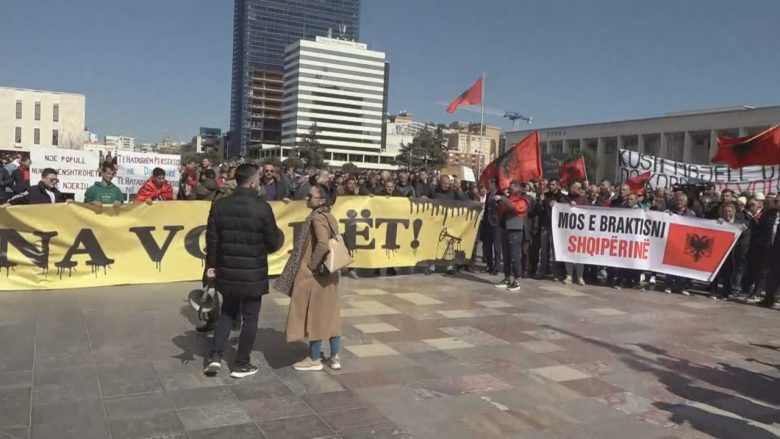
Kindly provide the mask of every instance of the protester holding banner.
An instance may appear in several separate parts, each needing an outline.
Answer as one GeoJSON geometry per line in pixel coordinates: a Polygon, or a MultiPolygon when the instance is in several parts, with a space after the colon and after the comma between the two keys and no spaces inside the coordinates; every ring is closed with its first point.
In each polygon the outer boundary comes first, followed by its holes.
{"type": "Polygon", "coordinates": [[[116,171],[113,165],[104,164],[102,167],[102,180],[96,183],[86,191],[84,201],[86,203],[91,203],[100,206],[107,204],[120,205],[124,200],[124,196],[121,191],[112,181],[116,174],[116,171]]]}
{"type": "MultiPolygon", "coordinates": [[[[640,283],[641,271],[628,268],[617,268],[615,271],[616,276],[613,288],[620,291],[623,287],[628,289],[637,288],[643,289],[640,283]]],[[[627,195],[625,208],[630,209],[640,209],[639,200],[639,196],[635,193],[632,192],[627,195]]]]}
{"type": "Polygon", "coordinates": [[[25,192],[15,195],[7,201],[7,205],[21,205],[44,204],[51,204],[65,202],[63,194],[57,189],[58,177],[56,170],[51,168],[47,168],[42,171],[42,179],[37,185],[30,188],[25,192]]]}
{"type": "MultiPolygon", "coordinates": [[[[696,214],[688,206],[688,197],[683,191],[676,192],[671,209],[666,212],[672,215],[677,215],[691,217],[696,217],[696,214]]],[[[688,290],[690,283],[688,279],[679,276],[669,275],[666,279],[666,287],[664,293],[671,294],[674,292],[678,292],[683,295],[690,296],[690,292],[688,290]]]]}
{"type": "Polygon", "coordinates": [[[174,199],[172,186],[170,184],[166,179],[166,171],[159,167],[153,169],[152,176],[137,192],[133,201],[135,203],[139,203],[146,202],[147,204],[151,204],[155,201],[170,201],[174,199]]]}
{"type": "MultiPolygon", "coordinates": [[[[575,263],[565,262],[566,275],[563,281],[564,284],[570,284],[575,281],[581,286],[585,286],[584,273],[584,264],[575,263]]],[[[569,192],[564,201],[573,206],[586,206],[590,204],[586,195],[581,194],[581,184],[577,182],[570,184],[569,192]]]]}
{"type": "Polygon", "coordinates": [[[737,209],[735,203],[722,203],[719,207],[719,223],[738,224],[742,226],[743,233],[722,265],[711,291],[710,297],[714,299],[722,299],[726,300],[730,298],[739,296],[741,292],[741,286],[744,269],[744,263],[747,250],[749,246],[750,234],[744,221],[744,215],[741,219],[737,215],[737,209]]]}

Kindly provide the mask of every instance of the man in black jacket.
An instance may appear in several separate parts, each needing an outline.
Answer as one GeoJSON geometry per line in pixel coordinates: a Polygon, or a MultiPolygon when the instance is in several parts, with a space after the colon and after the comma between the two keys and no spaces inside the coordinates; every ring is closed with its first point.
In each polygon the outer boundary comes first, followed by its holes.
{"type": "Polygon", "coordinates": [[[487,266],[484,272],[488,272],[492,275],[496,275],[503,270],[502,259],[502,232],[498,204],[493,198],[499,194],[495,178],[490,179],[480,230],[480,233],[483,245],[483,253],[487,266]]]}
{"type": "Polygon", "coordinates": [[[760,251],[764,257],[764,261],[763,268],[766,274],[766,295],[763,301],[759,303],[760,306],[771,307],[775,304],[780,286],[780,210],[778,210],[780,204],[776,201],[774,206],[769,209],[765,208],[758,227],[761,245],[760,251]]]}
{"type": "MultiPolygon", "coordinates": [[[[35,186],[30,187],[26,191],[14,196],[7,201],[7,205],[49,204],[60,203],[66,201],[63,195],[56,187],[58,180],[57,171],[51,168],[47,168],[42,171],[42,180],[35,186]]],[[[72,200],[68,200],[70,203],[72,200]]]]}
{"type": "Polygon", "coordinates": [[[208,278],[215,280],[217,289],[222,293],[223,299],[220,318],[215,329],[209,363],[204,373],[212,375],[220,371],[223,352],[228,339],[233,322],[239,318],[239,311],[243,320],[234,366],[230,377],[241,378],[256,374],[258,369],[250,363],[250,355],[255,340],[262,295],[269,292],[268,273],[268,255],[283,247],[284,237],[278,228],[270,205],[259,197],[256,189],[260,183],[257,165],[243,164],[236,169],[237,190],[232,195],[214,203],[208,218],[206,238],[207,251],[206,264],[208,278]]]}
{"type": "Polygon", "coordinates": [[[0,205],[5,204],[10,197],[12,196],[13,192],[13,180],[9,172],[0,164],[0,205]]]}
{"type": "Polygon", "coordinates": [[[539,202],[535,204],[535,208],[540,231],[540,265],[537,273],[540,278],[550,275],[556,275],[555,262],[550,260],[555,260],[552,243],[552,207],[554,203],[562,202],[565,198],[560,189],[559,181],[552,179],[548,183],[548,191],[540,196],[539,202]]]}

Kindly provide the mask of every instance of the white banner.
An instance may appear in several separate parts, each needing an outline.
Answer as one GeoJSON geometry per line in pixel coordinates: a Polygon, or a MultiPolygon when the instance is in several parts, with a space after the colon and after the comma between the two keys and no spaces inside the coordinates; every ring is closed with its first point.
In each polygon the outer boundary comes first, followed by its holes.
{"type": "Polygon", "coordinates": [[[554,248],[557,261],[633,269],[673,275],[708,282],[712,281],[742,232],[740,226],[731,224],[720,224],[714,220],[707,220],[639,209],[612,208],[581,206],[574,207],[564,203],[557,203],[553,208],[552,217],[554,248]]]}
{"type": "Polygon", "coordinates": [[[177,155],[160,154],[152,153],[142,153],[118,151],[117,164],[118,168],[116,177],[114,183],[121,189],[123,193],[130,194],[136,193],[139,188],[152,176],[153,169],[158,167],[166,170],[166,178],[175,188],[178,183],[180,176],[179,166],[181,162],[181,157],[177,155]]]}
{"type": "Polygon", "coordinates": [[[43,168],[52,168],[57,170],[59,182],[58,189],[65,194],[75,194],[76,201],[83,201],[85,191],[97,181],[101,181],[101,176],[98,170],[99,166],[99,153],[94,151],[39,147],[31,148],[30,157],[32,162],[30,176],[30,185],[36,185],[40,181],[43,168]]]}
{"type": "Polygon", "coordinates": [[[650,188],[671,188],[674,184],[710,183],[714,184],[717,190],[731,189],[738,193],[745,191],[749,192],[776,193],[780,192],[780,166],[753,166],[736,169],[730,169],[728,165],[698,165],[672,161],[659,157],[628,150],[620,150],[618,156],[618,164],[619,180],[624,181],[630,178],[649,171],[653,174],[649,182],[650,188]]]}

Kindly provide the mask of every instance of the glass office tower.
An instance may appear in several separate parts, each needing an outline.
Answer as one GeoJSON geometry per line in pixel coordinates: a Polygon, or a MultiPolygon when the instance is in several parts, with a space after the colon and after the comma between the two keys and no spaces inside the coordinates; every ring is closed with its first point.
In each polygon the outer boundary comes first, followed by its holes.
{"type": "Polygon", "coordinates": [[[283,75],[285,48],[302,39],[314,39],[318,36],[342,37],[357,40],[359,32],[359,18],[360,0],[235,0],[234,12],[233,59],[232,73],[230,137],[227,156],[257,157],[262,145],[280,145],[281,139],[283,75]]]}

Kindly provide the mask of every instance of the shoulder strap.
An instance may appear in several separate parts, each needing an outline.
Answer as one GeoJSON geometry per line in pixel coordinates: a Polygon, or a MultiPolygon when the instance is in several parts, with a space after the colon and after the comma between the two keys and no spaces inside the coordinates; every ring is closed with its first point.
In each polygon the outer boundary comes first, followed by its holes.
{"type": "Polygon", "coordinates": [[[331,223],[330,219],[327,214],[326,212],[320,212],[321,215],[323,215],[328,225],[328,226],[330,233],[330,237],[332,238],[336,238],[338,234],[338,230],[334,230],[331,223]]]}

